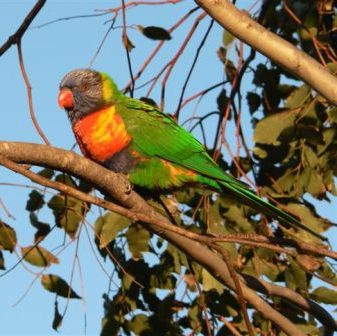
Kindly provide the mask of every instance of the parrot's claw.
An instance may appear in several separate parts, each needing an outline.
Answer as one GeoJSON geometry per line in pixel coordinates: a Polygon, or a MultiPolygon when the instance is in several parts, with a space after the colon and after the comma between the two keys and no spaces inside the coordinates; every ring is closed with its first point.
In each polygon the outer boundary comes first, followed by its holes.
{"type": "Polygon", "coordinates": [[[133,186],[128,180],[126,184],[126,189],[125,193],[128,195],[131,194],[131,193],[133,189],[133,186]]]}

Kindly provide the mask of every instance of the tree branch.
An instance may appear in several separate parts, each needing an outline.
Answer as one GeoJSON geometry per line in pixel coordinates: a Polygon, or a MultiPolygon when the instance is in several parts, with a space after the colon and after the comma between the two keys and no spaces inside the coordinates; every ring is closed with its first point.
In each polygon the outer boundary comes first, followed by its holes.
{"type": "Polygon", "coordinates": [[[25,18],[20,26],[16,32],[8,38],[8,39],[0,48],[0,56],[2,56],[12,45],[17,44],[19,43],[21,39],[25,32],[28,28],[31,23],[42,8],[46,1],[47,0],[38,0],[34,7],[32,9],[25,18]]]}
{"type": "Polygon", "coordinates": [[[305,311],[313,315],[321,322],[325,329],[324,332],[324,336],[333,335],[337,328],[337,322],[321,307],[316,303],[310,299],[306,299],[296,292],[288,288],[276,285],[261,279],[257,279],[247,274],[243,274],[242,277],[249,283],[249,287],[254,289],[259,292],[267,295],[279,297],[288,302],[296,302],[298,306],[305,311]]]}
{"type": "Polygon", "coordinates": [[[319,93],[332,103],[337,104],[337,79],[330,72],[314,59],[291,44],[265,28],[249,17],[247,13],[239,10],[228,0],[194,0],[201,7],[222,26],[234,35],[284,68],[304,81],[319,93]]]}
{"type": "Polygon", "coordinates": [[[50,143],[48,139],[39,125],[36,118],[33,105],[32,88],[30,83],[29,78],[25,69],[22,52],[21,45],[21,41],[20,39],[17,43],[18,54],[20,70],[25,83],[28,99],[28,103],[30,115],[32,121],[34,126],[38,133],[45,143],[46,145],[50,145],[50,143]]]}
{"type": "MultiPolygon", "coordinates": [[[[23,163],[47,167],[63,171],[70,174],[86,180],[93,185],[115,199],[126,208],[137,213],[145,213],[155,221],[166,223],[171,225],[167,218],[158,213],[150,206],[137,194],[130,190],[128,183],[123,175],[112,172],[91,161],[84,158],[72,152],[44,145],[25,143],[0,142],[0,154],[8,159],[18,163],[23,163]]],[[[148,228],[170,242],[209,271],[216,279],[229,288],[235,291],[236,287],[226,264],[219,255],[213,252],[208,248],[200,243],[171,231],[159,228],[155,224],[144,223],[148,228]]],[[[242,292],[245,300],[261,313],[265,318],[270,320],[281,328],[287,335],[305,335],[289,320],[273,308],[265,301],[243,283],[241,283],[242,292]]]]}

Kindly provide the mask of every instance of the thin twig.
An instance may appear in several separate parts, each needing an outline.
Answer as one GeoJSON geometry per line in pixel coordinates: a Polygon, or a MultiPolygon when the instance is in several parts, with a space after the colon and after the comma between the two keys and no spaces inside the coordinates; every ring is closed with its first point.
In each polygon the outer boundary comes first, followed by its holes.
{"type": "Polygon", "coordinates": [[[213,90],[227,83],[228,81],[229,80],[225,80],[211,86],[196,93],[187,98],[181,103],[180,108],[181,109],[190,102],[194,100],[199,97],[201,97],[213,90]]]}
{"type": "Polygon", "coordinates": [[[209,319],[207,310],[207,306],[205,300],[205,296],[202,290],[196,274],[191,261],[188,257],[187,259],[188,265],[194,279],[195,284],[199,294],[200,299],[201,298],[199,305],[201,305],[202,310],[204,314],[207,333],[208,336],[212,336],[213,333],[212,332],[211,328],[212,326],[209,319]]]}
{"type": "Polygon", "coordinates": [[[105,34],[95,53],[91,60],[90,59],[89,66],[87,67],[91,68],[93,64],[93,63],[97,57],[101,50],[109,34],[112,30],[114,26],[116,19],[116,15],[115,15],[112,20],[112,22],[109,28],[105,34]]]}
{"type": "MultiPolygon", "coordinates": [[[[161,40],[146,60],[138,71],[135,77],[134,78],[135,81],[140,78],[140,77],[144,71],[151,62],[156,55],[164,44],[166,40],[161,40]]],[[[181,18],[170,28],[169,27],[168,31],[170,34],[176,29],[192,14],[200,8],[197,6],[190,10],[181,18]]],[[[131,83],[130,81],[123,90],[123,92],[125,92],[129,90],[131,83]]]]}
{"type": "Polygon", "coordinates": [[[163,109],[164,111],[165,97],[165,90],[167,81],[175,65],[179,58],[182,54],[186,47],[196,30],[201,20],[202,20],[208,15],[204,12],[198,16],[187,35],[186,36],[182,44],[177,52],[168,64],[169,64],[168,69],[167,67],[166,73],[162,82],[161,99],[160,107],[162,111],[163,109]]]}
{"type": "Polygon", "coordinates": [[[206,41],[213,26],[214,22],[214,20],[212,19],[200,44],[197,49],[195,56],[188,74],[186,78],[185,82],[182,88],[181,93],[176,111],[174,114],[174,117],[177,121],[179,118],[179,114],[184,95],[185,92],[189,81],[196,64],[201,51],[206,41]]]}
{"type": "MultiPolygon", "coordinates": [[[[130,7],[135,7],[139,5],[158,5],[171,4],[175,4],[180,2],[184,0],[164,0],[160,1],[132,1],[124,5],[125,8],[130,7]]],[[[115,8],[106,10],[105,11],[109,12],[113,12],[118,11],[123,8],[121,7],[123,6],[115,8]]]]}
{"type": "MultiPolygon", "coordinates": [[[[19,265],[24,261],[25,256],[26,256],[42,242],[47,236],[48,235],[44,236],[43,236],[36,242],[35,242],[20,258],[18,253],[16,253],[16,254],[19,259],[16,263],[4,272],[0,274],[0,278],[3,277],[8,274],[12,271],[19,265]]],[[[48,234],[56,227],[56,223],[49,231],[48,234]]],[[[10,238],[12,237],[8,236],[9,239],[12,239],[10,238]]],[[[0,224],[2,223],[0,220],[0,224]]],[[[7,233],[6,230],[5,232],[7,233]]]]}
{"type": "Polygon", "coordinates": [[[91,14],[77,15],[73,16],[65,17],[60,18],[49,21],[42,24],[31,27],[31,29],[38,29],[58,22],[71,20],[74,19],[88,18],[95,17],[104,16],[110,14],[105,12],[103,13],[91,14]]]}
{"type": "Polygon", "coordinates": [[[2,200],[2,198],[0,198],[0,205],[3,209],[4,211],[7,216],[7,217],[11,218],[15,220],[16,219],[14,215],[11,214],[11,213],[6,206],[2,200]]]}
{"type": "Polygon", "coordinates": [[[46,145],[50,145],[49,141],[40,127],[36,119],[33,105],[32,96],[32,88],[27,74],[25,69],[24,64],[21,47],[21,41],[17,41],[17,46],[19,62],[20,69],[26,86],[26,90],[27,92],[30,115],[30,116],[35,128],[40,136],[42,138],[46,145]]]}
{"type": "MultiPolygon", "coordinates": [[[[144,286],[140,283],[129,273],[126,270],[118,259],[114,256],[112,252],[108,246],[103,247],[109,256],[115,267],[116,268],[120,269],[122,273],[126,276],[130,278],[130,280],[136,284],[141,288],[144,288],[144,286]]],[[[86,223],[93,231],[96,239],[100,240],[100,238],[98,234],[95,231],[94,227],[92,227],[86,220],[86,223]]],[[[111,283],[111,276],[107,273],[106,273],[110,281],[111,283]]],[[[114,284],[117,288],[117,284],[114,283],[114,284]]]]}
{"type": "Polygon", "coordinates": [[[224,323],[224,324],[234,336],[241,336],[242,334],[228,321],[227,320],[225,317],[221,316],[220,316],[219,320],[223,323],[224,323]]]}
{"type": "Polygon", "coordinates": [[[16,32],[8,38],[8,39],[0,48],[0,56],[2,56],[11,46],[15,44],[19,44],[24,34],[28,28],[31,23],[42,8],[46,1],[47,0],[38,0],[34,7],[32,9],[25,18],[20,26],[16,32]]]}
{"type": "Polygon", "coordinates": [[[131,59],[130,57],[130,53],[128,49],[128,40],[129,40],[127,35],[126,26],[125,0],[122,0],[122,16],[123,26],[122,37],[123,43],[126,53],[128,66],[131,82],[130,90],[129,90],[131,98],[132,96],[133,98],[135,83],[135,81],[132,69],[131,59]]]}
{"type": "Polygon", "coordinates": [[[79,276],[80,282],[81,292],[81,296],[82,300],[81,301],[83,309],[84,319],[84,335],[87,335],[87,331],[86,333],[87,327],[87,303],[85,298],[86,294],[85,295],[84,281],[82,269],[80,261],[77,255],[76,257],[76,261],[78,269],[79,276]]]}
{"type": "Polygon", "coordinates": [[[244,63],[240,58],[239,63],[239,70],[236,74],[232,82],[232,86],[229,98],[227,104],[226,108],[222,111],[222,115],[219,121],[216,132],[216,136],[214,142],[213,148],[215,153],[221,152],[216,150],[219,140],[225,136],[225,129],[221,130],[221,125],[225,128],[227,119],[228,121],[231,106],[234,102],[234,99],[240,87],[242,79],[245,73],[247,68],[252,60],[254,59],[255,55],[255,51],[252,51],[244,63]]]}
{"type": "Polygon", "coordinates": [[[252,325],[249,318],[247,310],[247,305],[245,300],[243,294],[241,283],[239,277],[234,268],[229,258],[228,251],[221,247],[215,244],[211,247],[221,254],[223,259],[227,265],[227,266],[232,278],[235,285],[239,303],[240,303],[242,312],[247,329],[250,336],[254,336],[256,334],[252,325]]]}
{"type": "MultiPolygon", "coordinates": [[[[28,294],[33,285],[41,276],[48,266],[44,266],[42,270],[40,272],[36,273],[34,273],[35,277],[34,278],[28,286],[24,292],[12,305],[12,307],[15,307],[22,302],[22,301],[28,294]]],[[[63,246],[63,248],[55,255],[57,256],[61,254],[69,245],[73,243],[73,242],[71,239],[67,244],[63,246]]],[[[25,255],[21,258],[18,263],[16,263],[12,269],[13,269],[20,263],[24,260],[24,256],[28,254],[26,252],[25,255]]],[[[38,244],[34,244],[34,247],[38,246],[36,245],[38,244]]],[[[1,274],[1,278],[3,275],[5,274],[1,274]]],[[[27,252],[31,251],[31,249],[27,252]]],[[[53,226],[56,227],[56,226],[57,225],[53,226]]],[[[6,274],[8,273],[7,271],[6,274]]]]}

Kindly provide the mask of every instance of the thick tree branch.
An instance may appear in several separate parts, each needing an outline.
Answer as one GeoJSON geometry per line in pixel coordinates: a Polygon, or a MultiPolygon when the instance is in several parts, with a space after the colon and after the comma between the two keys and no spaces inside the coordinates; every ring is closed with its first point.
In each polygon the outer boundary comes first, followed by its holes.
{"type": "MultiPolygon", "coordinates": [[[[125,207],[135,212],[145,213],[156,221],[171,224],[165,217],[158,213],[139,196],[135,192],[131,191],[125,178],[119,174],[116,174],[100,166],[95,163],[77,155],[75,153],[43,145],[23,143],[0,142],[0,154],[8,159],[18,163],[23,163],[47,167],[60,170],[70,174],[84,179],[116,200],[125,207]]],[[[159,228],[155,225],[151,224],[146,224],[149,229],[166,239],[193,259],[208,270],[212,275],[229,288],[235,291],[236,287],[225,262],[220,257],[205,246],[195,241],[171,231],[159,228]]],[[[246,285],[242,282],[241,287],[245,300],[263,314],[265,318],[270,320],[281,328],[287,335],[304,335],[293,323],[273,308],[246,285]]]]}
{"type": "Polygon", "coordinates": [[[249,287],[254,289],[259,292],[270,296],[274,296],[279,297],[288,302],[297,302],[298,307],[302,309],[315,316],[325,327],[324,336],[333,335],[337,328],[337,322],[321,307],[316,303],[310,299],[306,299],[296,292],[288,288],[276,285],[261,279],[257,279],[247,274],[242,274],[243,278],[249,283],[249,287]]]}
{"type": "Polygon", "coordinates": [[[335,76],[328,72],[328,70],[315,60],[288,42],[269,31],[255,21],[250,18],[247,13],[239,10],[228,0],[194,0],[201,7],[222,26],[229,31],[235,36],[255,49],[310,85],[315,90],[332,103],[337,104],[337,80],[335,76]]]}
{"type": "Polygon", "coordinates": [[[132,220],[140,221],[158,226],[161,229],[170,231],[199,242],[213,248],[214,245],[218,242],[236,243],[256,247],[263,247],[281,253],[285,253],[294,257],[298,255],[296,251],[281,246],[286,246],[295,247],[300,253],[306,253],[322,257],[330,257],[337,260],[337,252],[329,250],[325,247],[311,245],[304,242],[300,242],[289,239],[283,239],[252,234],[202,235],[185,229],[172,224],[161,222],[143,213],[130,210],[109,201],[91,195],[59,182],[51,180],[35,173],[28,169],[23,165],[18,164],[8,159],[0,154],[0,165],[5,167],[30,179],[31,181],[43,186],[53,189],[74,197],[80,200],[120,214],[132,220]]]}

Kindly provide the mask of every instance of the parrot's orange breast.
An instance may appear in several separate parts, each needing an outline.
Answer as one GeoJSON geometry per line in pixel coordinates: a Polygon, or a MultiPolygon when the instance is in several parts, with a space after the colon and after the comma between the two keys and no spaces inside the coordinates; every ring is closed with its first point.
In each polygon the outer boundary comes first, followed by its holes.
{"type": "Polygon", "coordinates": [[[124,149],[128,145],[131,140],[131,136],[127,133],[124,122],[116,112],[114,106],[100,110],[83,118],[73,125],[73,130],[82,152],[85,156],[99,162],[103,162],[110,158],[115,154],[124,149]]]}

